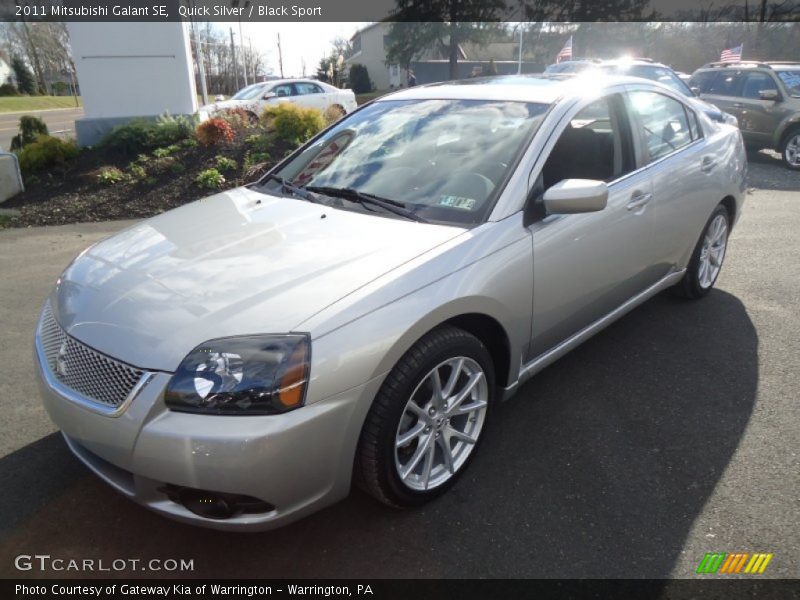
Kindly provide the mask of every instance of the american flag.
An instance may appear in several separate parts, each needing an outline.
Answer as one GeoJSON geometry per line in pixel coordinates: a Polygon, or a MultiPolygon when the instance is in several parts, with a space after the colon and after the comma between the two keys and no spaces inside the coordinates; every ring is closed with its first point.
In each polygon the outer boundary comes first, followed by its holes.
{"type": "Polygon", "coordinates": [[[570,37],[562,49],[561,49],[556,58],[556,63],[559,63],[563,60],[570,60],[572,57],[572,35],[570,37]]]}
{"type": "Polygon", "coordinates": [[[720,56],[720,62],[725,63],[731,63],[740,62],[742,57],[743,43],[738,46],[733,48],[723,50],[720,56]]]}

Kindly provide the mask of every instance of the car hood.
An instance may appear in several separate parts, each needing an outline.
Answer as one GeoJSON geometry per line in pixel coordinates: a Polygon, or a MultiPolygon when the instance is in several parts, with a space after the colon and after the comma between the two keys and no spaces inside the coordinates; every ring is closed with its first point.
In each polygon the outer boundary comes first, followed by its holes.
{"type": "Polygon", "coordinates": [[[464,229],[397,219],[336,209],[296,199],[267,195],[241,187],[182,207],[140,223],[85,250],[61,275],[50,301],[59,323],[71,336],[104,353],[140,368],[173,371],[190,350],[208,339],[236,335],[289,332],[316,313],[383,274],[463,233],[464,229]]]}

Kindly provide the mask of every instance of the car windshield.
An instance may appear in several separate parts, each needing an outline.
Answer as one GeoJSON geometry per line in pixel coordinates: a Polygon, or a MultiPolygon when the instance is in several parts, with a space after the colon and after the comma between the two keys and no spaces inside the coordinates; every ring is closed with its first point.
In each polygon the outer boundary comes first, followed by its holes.
{"type": "Polygon", "coordinates": [[[231,99],[236,100],[250,100],[255,98],[259,95],[261,91],[265,86],[263,85],[253,85],[245,88],[237,92],[231,99]]]}
{"type": "Polygon", "coordinates": [[[781,78],[789,94],[794,97],[800,97],[800,68],[793,68],[795,69],[776,70],[777,75],[781,78]]]}
{"type": "MultiPolygon", "coordinates": [[[[477,224],[485,219],[526,144],[540,124],[549,105],[514,101],[436,100],[379,101],[342,120],[273,175],[300,187],[350,190],[350,199],[354,190],[398,204],[423,219],[447,224],[466,225],[477,224]]],[[[356,210],[377,210],[373,207],[344,201],[339,198],[335,205],[356,210]]],[[[274,177],[261,183],[272,192],[279,193],[282,184],[274,177]]]]}

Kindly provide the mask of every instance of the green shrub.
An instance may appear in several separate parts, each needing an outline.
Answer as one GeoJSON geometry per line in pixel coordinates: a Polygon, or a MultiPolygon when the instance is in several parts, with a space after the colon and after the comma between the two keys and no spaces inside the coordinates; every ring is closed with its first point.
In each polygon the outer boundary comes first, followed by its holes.
{"type": "Polygon", "coordinates": [[[144,180],[147,175],[145,168],[138,163],[134,162],[129,165],[128,169],[131,175],[135,179],[140,180],[144,180]]]}
{"type": "Polygon", "coordinates": [[[47,127],[43,120],[34,116],[25,115],[20,118],[19,125],[19,129],[20,133],[12,138],[10,149],[15,152],[20,150],[25,146],[37,140],[38,136],[43,135],[48,136],[49,132],[47,127]]]}
{"type": "Polygon", "coordinates": [[[197,127],[196,134],[198,141],[205,146],[211,146],[216,145],[222,142],[232,142],[235,137],[235,132],[225,120],[218,118],[213,118],[205,121],[197,127]]]}
{"type": "Polygon", "coordinates": [[[197,118],[193,116],[172,116],[168,114],[164,114],[157,119],[153,133],[152,145],[157,146],[167,146],[192,137],[197,125],[197,118]]]}
{"type": "Polygon", "coordinates": [[[66,162],[75,158],[79,152],[78,148],[73,141],[64,141],[51,136],[41,135],[33,142],[26,145],[18,154],[21,171],[26,174],[34,173],[53,166],[63,166],[66,162]]]}
{"type": "Polygon", "coordinates": [[[201,187],[209,189],[220,189],[225,182],[224,176],[216,169],[213,168],[202,171],[194,181],[201,187]]]}
{"type": "Polygon", "coordinates": [[[192,137],[193,138],[188,138],[182,141],[181,144],[183,147],[190,148],[197,147],[198,143],[196,139],[192,137]]]}
{"type": "Polygon", "coordinates": [[[249,151],[245,153],[243,164],[243,168],[245,172],[249,171],[253,166],[265,163],[269,161],[270,157],[269,153],[263,152],[251,152],[249,151]]]}
{"type": "Polygon", "coordinates": [[[294,146],[298,146],[312,137],[325,127],[325,121],[321,112],[317,109],[300,107],[290,103],[278,103],[280,104],[267,106],[262,113],[261,119],[266,129],[279,139],[294,146]]]}
{"type": "Polygon", "coordinates": [[[152,153],[152,155],[156,158],[163,158],[170,155],[171,151],[167,148],[156,148],[152,153]]]}
{"type": "Polygon", "coordinates": [[[190,137],[193,133],[196,119],[187,116],[173,117],[165,114],[154,121],[136,119],[116,127],[107,134],[100,144],[104,149],[122,154],[132,154],[151,148],[169,146],[190,137]]]}
{"type": "Polygon", "coordinates": [[[272,149],[272,143],[268,135],[261,134],[253,134],[245,137],[245,144],[254,152],[258,152],[262,153],[267,152],[272,149]]]}
{"type": "Polygon", "coordinates": [[[178,161],[174,161],[170,166],[170,170],[171,172],[176,174],[184,172],[187,168],[180,162],[178,161]]]}
{"type": "Polygon", "coordinates": [[[150,156],[146,154],[142,153],[137,156],[136,161],[137,162],[143,164],[148,163],[146,162],[150,161],[150,156]]]}
{"type": "Polygon", "coordinates": [[[354,93],[359,94],[367,93],[372,91],[373,85],[369,77],[366,66],[359,64],[352,64],[350,68],[349,80],[349,84],[354,93]]]}
{"type": "Polygon", "coordinates": [[[229,171],[234,170],[238,167],[236,161],[223,155],[217,155],[215,158],[216,168],[221,171],[229,171]]]}
{"type": "Polygon", "coordinates": [[[126,179],[125,175],[118,167],[109,166],[107,167],[102,167],[97,174],[97,178],[98,182],[104,185],[113,185],[126,179]]]}
{"type": "Polygon", "coordinates": [[[0,96],[19,96],[20,94],[16,87],[10,83],[5,83],[0,86],[0,96]]]}
{"type": "Polygon", "coordinates": [[[124,154],[132,154],[152,146],[152,140],[154,127],[154,123],[141,119],[135,119],[127,123],[114,127],[103,139],[99,145],[107,150],[124,154]]]}

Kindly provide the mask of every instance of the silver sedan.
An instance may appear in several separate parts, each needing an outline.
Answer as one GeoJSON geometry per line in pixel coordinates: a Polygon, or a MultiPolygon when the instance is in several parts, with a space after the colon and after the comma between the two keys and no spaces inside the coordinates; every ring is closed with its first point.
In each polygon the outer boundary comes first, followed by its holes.
{"type": "Polygon", "coordinates": [[[66,268],[44,306],[35,339],[44,405],[72,451],[95,473],[128,497],[170,518],[218,529],[259,530],[282,525],[347,496],[353,482],[384,503],[395,506],[419,505],[445,492],[464,473],[482,441],[494,407],[538,371],[655,294],[670,289],[692,300],[708,295],[721,269],[731,229],[740,215],[745,192],[746,157],[738,128],[711,121],[683,96],[657,83],[619,77],[558,80],[544,76],[417,87],[378,99],[336,123],[286,159],[259,182],[207,198],[140,223],[86,250],[66,268]]]}

